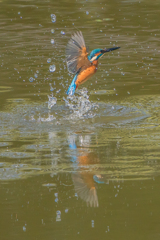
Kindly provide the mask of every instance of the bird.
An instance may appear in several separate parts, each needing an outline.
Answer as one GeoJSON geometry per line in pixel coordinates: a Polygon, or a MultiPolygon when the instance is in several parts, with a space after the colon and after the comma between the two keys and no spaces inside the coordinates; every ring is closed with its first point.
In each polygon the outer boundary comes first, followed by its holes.
{"type": "Polygon", "coordinates": [[[121,47],[105,48],[103,49],[99,48],[92,50],[90,54],[88,52],[88,48],[86,47],[82,32],[80,31],[76,31],[71,37],[67,45],[66,50],[66,59],[68,70],[70,73],[74,74],[74,77],[67,91],[67,95],[74,95],[75,92],[79,85],[80,85],[86,81],[93,75],[96,73],[98,66],[98,62],[99,58],[103,56],[106,53],[115,50],[119,49],[121,47]]]}

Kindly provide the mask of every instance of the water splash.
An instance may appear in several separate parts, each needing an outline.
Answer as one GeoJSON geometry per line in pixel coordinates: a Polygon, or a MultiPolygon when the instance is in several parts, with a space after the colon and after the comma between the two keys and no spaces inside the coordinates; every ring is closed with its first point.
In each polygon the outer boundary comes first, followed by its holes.
{"type": "Polygon", "coordinates": [[[69,117],[70,119],[85,118],[91,118],[95,116],[94,110],[98,109],[99,106],[98,105],[94,103],[89,100],[89,96],[87,94],[88,92],[86,88],[81,89],[83,90],[77,91],[78,95],[79,96],[75,95],[71,96],[67,96],[67,98],[63,98],[64,102],[65,100],[65,105],[69,107],[69,108],[72,112],[72,113],[69,117]]]}
{"type": "Polygon", "coordinates": [[[56,104],[57,100],[57,98],[52,96],[54,95],[53,94],[50,96],[48,96],[48,109],[50,109],[56,104]]]}
{"type": "Polygon", "coordinates": [[[40,115],[37,121],[40,122],[51,122],[56,119],[52,114],[51,116],[49,112],[48,115],[48,117],[41,117],[40,115]]]}

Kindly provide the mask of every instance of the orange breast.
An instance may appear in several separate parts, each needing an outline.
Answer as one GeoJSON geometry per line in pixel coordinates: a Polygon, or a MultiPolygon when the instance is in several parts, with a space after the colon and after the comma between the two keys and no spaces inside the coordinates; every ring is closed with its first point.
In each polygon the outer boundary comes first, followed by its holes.
{"type": "Polygon", "coordinates": [[[93,65],[92,65],[81,72],[79,74],[75,83],[76,83],[77,87],[81,84],[88,80],[92,75],[96,73],[98,64],[98,61],[95,61],[95,64],[93,61],[93,65]]]}

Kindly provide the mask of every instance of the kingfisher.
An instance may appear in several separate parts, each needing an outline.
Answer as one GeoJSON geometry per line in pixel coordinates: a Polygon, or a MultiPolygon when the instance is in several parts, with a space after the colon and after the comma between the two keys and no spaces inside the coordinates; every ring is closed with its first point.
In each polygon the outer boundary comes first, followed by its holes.
{"type": "Polygon", "coordinates": [[[99,48],[92,50],[90,54],[88,52],[88,48],[86,47],[84,39],[81,31],[78,31],[71,36],[71,38],[68,43],[66,49],[66,59],[68,70],[70,73],[74,74],[74,78],[73,78],[72,82],[67,91],[67,95],[74,95],[75,91],[78,87],[78,86],[86,81],[93,75],[96,73],[98,66],[98,59],[103,56],[106,52],[111,52],[111,51],[119,49],[121,47],[116,47],[112,48],[104,49],[99,48]]]}

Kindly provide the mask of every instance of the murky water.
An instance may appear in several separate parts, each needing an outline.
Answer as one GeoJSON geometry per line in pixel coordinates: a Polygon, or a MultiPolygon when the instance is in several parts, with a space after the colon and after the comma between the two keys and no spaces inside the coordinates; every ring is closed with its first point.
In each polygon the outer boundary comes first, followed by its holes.
{"type": "Polygon", "coordinates": [[[159,203],[160,199],[159,187],[160,183],[160,89],[159,77],[160,51],[159,44],[160,32],[159,28],[160,16],[159,12],[160,6],[159,1],[98,1],[17,1],[5,1],[0,1],[0,130],[0,239],[105,239],[155,239],[160,239],[159,219],[160,211],[159,203]],[[66,92],[74,76],[68,73],[65,61],[65,48],[71,34],[78,29],[82,31],[87,45],[90,49],[117,46],[121,46],[119,50],[105,55],[100,61],[97,73],[77,90],[75,96],[67,97],[66,92]]]}

